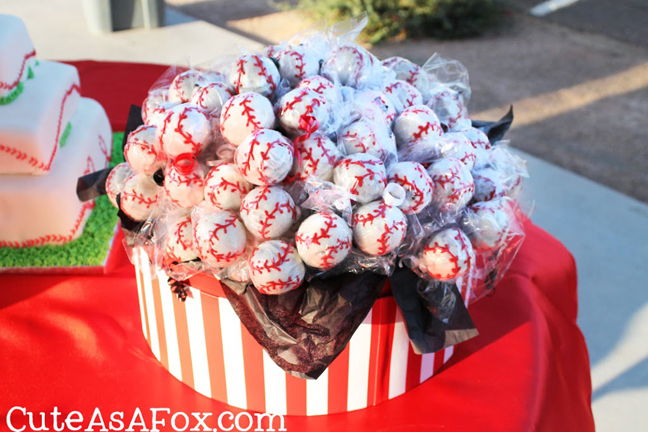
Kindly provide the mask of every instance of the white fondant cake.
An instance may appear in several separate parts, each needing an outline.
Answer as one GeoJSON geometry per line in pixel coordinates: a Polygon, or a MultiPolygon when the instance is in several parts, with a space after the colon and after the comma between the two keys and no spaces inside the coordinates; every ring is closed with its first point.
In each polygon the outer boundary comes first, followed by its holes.
{"type": "Polygon", "coordinates": [[[64,145],[57,153],[49,173],[43,176],[23,175],[0,176],[0,227],[0,247],[23,247],[47,244],[61,244],[72,240],[81,234],[86,220],[94,205],[93,200],[82,204],[76,196],[77,177],[106,167],[109,159],[109,151],[112,140],[111,128],[103,108],[95,100],[82,98],[72,121],[71,132],[64,145]]]}
{"type": "Polygon", "coordinates": [[[18,18],[10,15],[0,15],[0,98],[6,97],[14,92],[19,91],[19,87],[27,78],[29,68],[35,64],[35,51],[33,45],[26,28],[22,21],[18,18]]]}
{"type": "Polygon", "coordinates": [[[76,194],[76,188],[78,177],[107,167],[112,151],[112,132],[106,113],[95,100],[81,98],[78,72],[73,66],[47,61],[36,63],[34,48],[24,25],[19,18],[0,14],[0,247],[24,247],[66,243],[80,236],[94,205],[94,201],[80,202],[76,194]]]}
{"type": "Polygon", "coordinates": [[[43,60],[36,69],[36,74],[19,97],[10,104],[0,106],[0,174],[30,174],[43,175],[49,170],[56,154],[61,136],[77,108],[80,95],[78,71],[72,66],[43,60]]]}

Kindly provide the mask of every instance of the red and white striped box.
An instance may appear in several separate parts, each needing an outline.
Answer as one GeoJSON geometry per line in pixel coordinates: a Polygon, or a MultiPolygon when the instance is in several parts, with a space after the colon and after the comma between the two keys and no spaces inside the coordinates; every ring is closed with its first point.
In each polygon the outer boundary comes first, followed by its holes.
{"type": "Polygon", "coordinates": [[[433,376],[453,354],[453,346],[435,353],[416,355],[410,345],[405,323],[393,297],[379,298],[344,350],[317,380],[306,380],[293,377],[278,367],[250,334],[241,322],[227,299],[218,294],[220,283],[215,279],[209,279],[213,289],[190,287],[191,295],[182,303],[171,291],[164,273],[159,271],[157,279],[152,277],[151,265],[145,253],[135,253],[138,290],[143,332],[154,355],[171,374],[203,395],[242,409],[286,415],[322,415],[356,410],[368,407],[403,394],[433,376]]]}

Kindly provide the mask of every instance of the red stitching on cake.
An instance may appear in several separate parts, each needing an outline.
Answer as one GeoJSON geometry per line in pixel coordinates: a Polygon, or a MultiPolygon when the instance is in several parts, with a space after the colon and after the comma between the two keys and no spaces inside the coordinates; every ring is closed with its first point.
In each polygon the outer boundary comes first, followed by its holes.
{"type": "Polygon", "coordinates": [[[27,248],[25,247],[41,246],[47,244],[61,244],[66,243],[72,240],[80,228],[87,212],[92,210],[95,204],[94,201],[89,201],[84,203],[71,231],[69,235],[48,235],[20,242],[0,241],[0,247],[27,248]]]}
{"type": "Polygon", "coordinates": [[[11,91],[12,90],[19,85],[24,72],[25,67],[27,62],[30,58],[35,57],[36,53],[34,49],[33,51],[25,54],[23,58],[20,70],[18,76],[14,82],[10,83],[0,81],[0,89],[3,89],[11,91]]]}
{"type": "Polygon", "coordinates": [[[61,103],[61,105],[53,151],[48,162],[46,163],[15,148],[0,144],[0,151],[8,154],[14,157],[18,160],[23,160],[27,159],[28,164],[40,171],[49,171],[50,168],[58,149],[58,142],[62,124],[62,119],[66,102],[69,96],[75,91],[80,94],[80,87],[78,84],[74,83],[66,92],[61,103]]]}
{"type": "Polygon", "coordinates": [[[266,81],[270,86],[271,92],[274,92],[276,88],[276,84],[273,78],[269,73],[266,68],[263,64],[262,59],[260,55],[253,55],[254,63],[255,66],[260,69],[258,75],[264,77],[266,81]]]}

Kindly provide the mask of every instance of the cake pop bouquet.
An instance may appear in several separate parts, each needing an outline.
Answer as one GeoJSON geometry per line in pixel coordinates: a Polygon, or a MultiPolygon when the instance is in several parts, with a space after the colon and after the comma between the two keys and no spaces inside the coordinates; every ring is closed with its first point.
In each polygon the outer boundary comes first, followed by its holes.
{"type": "Polygon", "coordinates": [[[465,307],[491,292],[506,271],[524,237],[523,216],[518,201],[526,173],[525,162],[511,150],[502,136],[512,121],[512,112],[499,122],[472,122],[466,109],[471,95],[466,67],[435,54],[422,67],[400,56],[381,60],[355,41],[365,23],[361,18],[320,31],[308,31],[287,42],[230,59],[220,59],[204,67],[172,67],[151,87],[148,96],[132,114],[124,145],[125,163],[82,184],[107,193],[121,215],[127,250],[143,249],[155,269],[153,277],[168,277],[182,299],[182,284],[199,274],[218,279],[239,317],[276,363],[286,371],[302,377],[317,378],[343,348],[378,296],[393,295],[403,312],[415,353],[433,352],[477,334],[465,307]]]}

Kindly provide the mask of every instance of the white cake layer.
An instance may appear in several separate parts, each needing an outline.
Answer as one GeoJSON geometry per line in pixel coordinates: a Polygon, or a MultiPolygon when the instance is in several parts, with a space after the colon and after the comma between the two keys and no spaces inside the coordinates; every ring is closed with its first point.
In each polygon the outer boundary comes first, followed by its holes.
{"type": "Polygon", "coordinates": [[[43,175],[49,170],[59,147],[59,139],[76,110],[80,96],[79,76],[75,67],[59,63],[42,61],[36,69],[36,76],[26,85],[23,93],[13,103],[6,105],[0,105],[0,174],[30,174],[43,175]]]}
{"type": "Polygon", "coordinates": [[[0,98],[12,93],[18,87],[19,83],[24,81],[27,77],[28,68],[34,64],[35,60],[35,53],[33,45],[26,28],[21,19],[15,16],[0,14],[0,98]]]}
{"type": "Polygon", "coordinates": [[[82,97],[77,111],[72,120],[72,128],[66,144],[60,149],[49,172],[43,176],[19,175],[0,175],[0,246],[24,247],[45,244],[61,244],[72,240],[81,234],[86,220],[95,202],[80,203],[76,195],[77,178],[84,174],[105,168],[108,162],[112,143],[112,135],[109,121],[101,105],[93,100],[82,97]]]}

